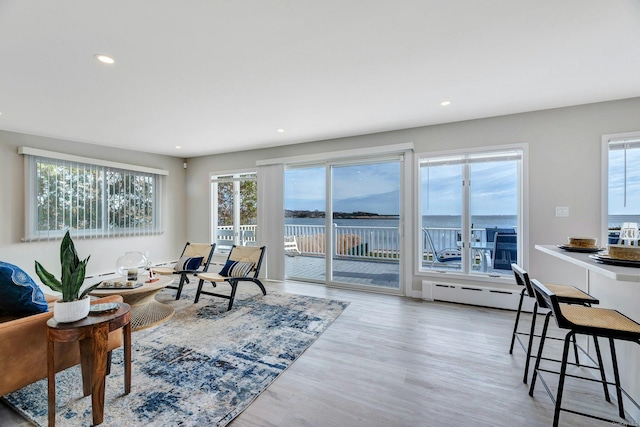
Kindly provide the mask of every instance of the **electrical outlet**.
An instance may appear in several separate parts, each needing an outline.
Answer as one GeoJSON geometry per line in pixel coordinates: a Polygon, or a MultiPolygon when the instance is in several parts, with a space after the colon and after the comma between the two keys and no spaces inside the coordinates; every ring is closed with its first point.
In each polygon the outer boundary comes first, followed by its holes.
{"type": "Polygon", "coordinates": [[[556,217],[568,217],[569,215],[569,207],[556,207],[556,217]]]}

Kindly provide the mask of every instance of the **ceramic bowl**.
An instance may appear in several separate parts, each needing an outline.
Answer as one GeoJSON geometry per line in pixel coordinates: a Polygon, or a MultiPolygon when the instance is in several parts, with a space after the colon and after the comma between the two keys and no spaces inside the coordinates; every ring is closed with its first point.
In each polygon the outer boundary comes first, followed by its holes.
{"type": "Polygon", "coordinates": [[[583,237],[568,237],[568,242],[570,246],[585,248],[593,248],[597,247],[597,238],[583,237]]]}
{"type": "Polygon", "coordinates": [[[636,246],[622,245],[608,245],[608,253],[611,258],[615,259],[636,261],[640,261],[640,247],[636,246]]]}

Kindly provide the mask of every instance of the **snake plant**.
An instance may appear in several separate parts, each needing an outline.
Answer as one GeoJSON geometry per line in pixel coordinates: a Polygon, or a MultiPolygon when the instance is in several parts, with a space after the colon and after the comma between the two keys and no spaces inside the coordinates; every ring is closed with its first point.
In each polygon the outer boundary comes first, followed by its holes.
{"type": "Polygon", "coordinates": [[[61,243],[60,252],[61,272],[61,280],[59,280],[50,273],[37,261],[35,261],[35,269],[37,274],[44,284],[54,291],[62,293],[62,302],[69,302],[81,299],[98,286],[99,284],[90,287],[81,292],[81,288],[85,279],[86,269],[90,256],[81,261],[78,257],[74,244],[70,236],[69,231],[67,231],[61,243]]]}

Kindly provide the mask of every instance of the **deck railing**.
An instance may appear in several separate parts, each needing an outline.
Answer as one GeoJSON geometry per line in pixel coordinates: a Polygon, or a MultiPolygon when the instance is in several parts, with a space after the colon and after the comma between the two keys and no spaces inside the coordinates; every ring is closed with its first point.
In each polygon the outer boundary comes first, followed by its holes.
{"type": "MultiPolygon", "coordinates": [[[[341,226],[334,223],[332,229],[334,246],[330,252],[337,257],[373,259],[397,260],[399,255],[399,242],[398,229],[394,227],[341,226]]],[[[298,249],[302,255],[311,255],[324,256],[326,240],[325,233],[325,226],[315,225],[293,225],[287,224],[285,228],[285,236],[295,236],[298,249]]]]}
{"type": "MultiPolygon", "coordinates": [[[[333,224],[332,230],[334,246],[331,251],[334,256],[348,258],[375,260],[398,260],[400,250],[398,229],[394,227],[344,226],[333,224]]],[[[325,225],[313,225],[285,224],[285,236],[295,236],[296,243],[300,254],[312,256],[325,256],[325,225]]],[[[457,248],[461,239],[461,228],[437,228],[429,227],[422,229],[429,232],[435,247],[436,251],[447,249],[457,248]]],[[[244,244],[256,244],[256,225],[239,225],[239,243],[244,244]]],[[[424,258],[429,259],[433,256],[431,247],[428,242],[423,232],[421,246],[424,258]]],[[[480,242],[486,241],[486,233],[484,228],[480,229],[473,229],[471,237],[473,241],[480,242]]],[[[233,241],[233,236],[221,236],[219,240],[226,240],[233,241]]],[[[233,229],[233,226],[221,226],[217,229],[224,230],[233,229]]]]}
{"type": "MultiPolygon", "coordinates": [[[[244,245],[255,245],[256,241],[256,225],[240,225],[238,229],[239,229],[239,244],[244,245]]],[[[219,241],[228,241],[232,244],[234,240],[233,236],[228,236],[218,236],[217,239],[219,241]]],[[[233,226],[218,226],[218,230],[233,230],[233,226]]]]}

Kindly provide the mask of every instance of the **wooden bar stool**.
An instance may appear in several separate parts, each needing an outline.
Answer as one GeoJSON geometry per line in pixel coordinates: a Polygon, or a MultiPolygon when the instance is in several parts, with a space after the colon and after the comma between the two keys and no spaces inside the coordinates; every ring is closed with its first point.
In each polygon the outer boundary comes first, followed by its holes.
{"type": "MultiPolygon", "coordinates": [[[[535,329],[537,313],[539,306],[537,299],[534,305],[531,325],[529,333],[518,331],[518,326],[525,294],[532,298],[536,298],[535,292],[532,286],[528,273],[515,263],[511,265],[517,284],[523,287],[521,292],[512,335],[509,354],[512,354],[514,345],[516,338],[526,354],[526,358],[524,372],[523,381],[526,385],[527,382],[534,337],[541,337],[534,333],[535,329]],[[520,337],[521,335],[529,337],[526,349],[520,337]]],[[[592,304],[599,304],[599,300],[575,287],[568,285],[547,284],[546,286],[553,291],[561,303],[589,306],[592,304]]],[[[574,336],[573,342],[575,361],[579,365],[578,347],[574,336]]],[[[549,337],[549,339],[560,339],[558,338],[549,337]]],[[[543,305],[542,308],[548,308],[543,305]]]]}
{"type": "MultiPolygon", "coordinates": [[[[601,379],[605,392],[605,398],[609,403],[608,385],[614,385],[616,389],[619,416],[625,419],[622,397],[623,393],[635,404],[633,400],[621,387],[620,378],[615,349],[614,339],[636,342],[640,345],[640,324],[627,317],[615,310],[583,306],[561,304],[557,295],[552,292],[548,287],[535,280],[531,280],[539,305],[543,304],[550,308],[559,328],[568,330],[564,340],[564,346],[560,372],[554,372],[540,367],[549,320],[549,316],[545,320],[529,392],[532,397],[538,375],[555,405],[553,427],[557,427],[561,410],[615,424],[620,425],[619,421],[606,419],[598,416],[561,407],[565,379],[570,341],[577,334],[592,335],[596,344],[598,337],[608,338],[610,345],[614,376],[614,383],[607,381],[601,368],[601,379]],[[547,372],[559,374],[558,390],[555,399],[539,372],[547,372]]],[[[592,381],[599,381],[593,378],[585,377],[572,374],[571,377],[592,381]]]]}

